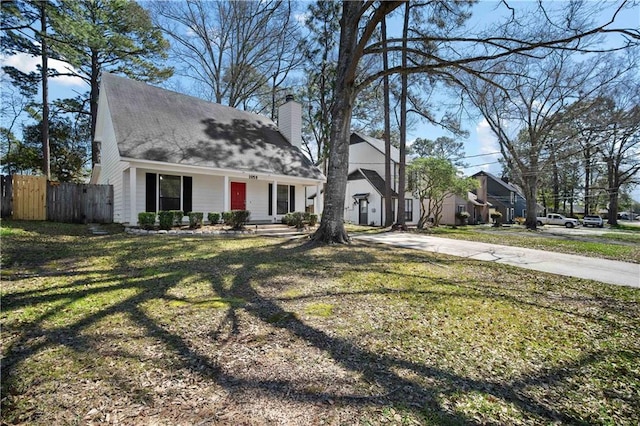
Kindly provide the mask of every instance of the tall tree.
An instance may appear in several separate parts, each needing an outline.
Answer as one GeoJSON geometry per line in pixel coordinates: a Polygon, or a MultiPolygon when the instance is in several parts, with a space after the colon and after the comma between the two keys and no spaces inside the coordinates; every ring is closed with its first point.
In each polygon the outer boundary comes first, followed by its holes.
{"type": "Polygon", "coordinates": [[[434,157],[446,159],[450,161],[457,167],[462,168],[468,165],[462,160],[465,157],[464,146],[463,142],[459,141],[447,136],[442,136],[433,140],[429,139],[417,138],[410,147],[413,153],[420,157],[434,157]]]}
{"type": "MultiPolygon", "coordinates": [[[[86,179],[87,172],[87,151],[90,144],[90,139],[88,130],[89,124],[88,119],[75,122],[64,116],[59,116],[53,113],[50,118],[49,130],[51,149],[50,170],[52,179],[63,182],[80,182],[86,179]]],[[[43,174],[43,152],[40,148],[43,127],[40,120],[34,124],[26,125],[22,130],[23,140],[15,142],[10,150],[5,153],[2,158],[3,164],[9,164],[13,170],[23,173],[31,174],[39,172],[43,174]]]]}
{"type": "Polygon", "coordinates": [[[620,103],[620,99],[625,99],[625,95],[618,90],[616,100],[604,98],[603,102],[609,105],[606,122],[602,122],[603,130],[598,137],[597,149],[606,167],[606,191],[608,195],[608,224],[617,225],[617,217],[619,209],[619,200],[622,188],[627,184],[640,184],[640,93],[635,93],[629,104],[620,103]]]}
{"type": "Polygon", "coordinates": [[[194,0],[187,2],[153,2],[150,6],[155,20],[172,41],[172,56],[178,64],[179,73],[194,83],[194,89],[201,95],[208,92],[211,101],[239,108],[250,109],[256,112],[269,111],[273,117],[275,93],[288,89],[286,85],[292,71],[299,68],[303,59],[300,34],[297,21],[293,19],[294,3],[280,0],[252,1],[218,1],[194,0]]]}
{"type": "MultiPolygon", "coordinates": [[[[374,82],[387,73],[429,73],[433,76],[445,76],[458,83],[462,83],[459,72],[488,77],[491,70],[478,66],[471,68],[471,64],[485,65],[488,59],[505,58],[516,55],[532,55],[536,50],[553,48],[566,49],[568,41],[610,33],[618,33],[624,36],[623,43],[630,45],[640,42],[640,29],[613,29],[614,19],[600,25],[585,23],[579,7],[572,8],[561,15],[555,16],[547,11],[544,4],[539,3],[538,19],[548,19],[553,30],[543,35],[522,31],[522,22],[509,15],[507,23],[501,22],[489,31],[492,35],[462,31],[459,23],[463,20],[468,4],[458,3],[426,3],[419,6],[423,16],[430,16],[427,22],[435,25],[416,30],[407,47],[410,52],[411,58],[407,67],[400,65],[392,67],[385,73],[376,69],[358,75],[358,67],[364,55],[380,55],[383,48],[380,41],[372,41],[371,36],[384,17],[399,7],[401,2],[358,2],[343,1],[342,6],[340,46],[335,88],[337,93],[332,114],[331,146],[329,155],[328,178],[322,221],[313,238],[317,241],[331,243],[343,243],[349,240],[343,224],[344,214],[344,199],[348,166],[348,144],[353,106],[358,90],[374,82]],[[451,25],[436,25],[443,22],[451,22],[451,25]]],[[[387,48],[391,54],[403,51],[402,38],[396,39],[387,39],[387,48]]],[[[588,46],[580,45],[572,47],[577,50],[588,51],[588,46]]],[[[624,4],[617,9],[615,14],[624,8],[624,4]]],[[[592,50],[604,50],[599,47],[592,50]]]]}
{"type": "MultiPolygon", "coordinates": [[[[541,174],[548,171],[558,158],[568,155],[575,155],[566,139],[560,139],[558,130],[567,116],[561,113],[575,100],[618,78],[631,70],[627,64],[617,69],[611,63],[611,58],[596,57],[588,64],[578,64],[572,60],[572,50],[578,47],[569,43],[564,50],[548,48],[544,59],[521,56],[505,62],[499,61],[493,64],[493,81],[488,82],[482,76],[474,75],[465,87],[470,100],[481,113],[499,142],[502,155],[525,193],[527,211],[525,225],[530,229],[536,229],[537,194],[541,174]]],[[[554,188],[553,194],[558,194],[558,188],[554,188]]]]}
{"type": "MultiPolygon", "coordinates": [[[[383,137],[385,145],[384,162],[384,179],[385,183],[384,192],[384,215],[385,217],[384,226],[389,228],[393,223],[393,206],[392,187],[391,183],[392,179],[391,170],[391,133],[390,110],[390,92],[389,75],[385,74],[383,77],[383,92],[384,100],[383,104],[384,114],[384,132],[383,137]]],[[[387,71],[389,67],[388,60],[388,53],[386,47],[387,31],[386,17],[381,20],[381,40],[383,44],[382,58],[383,62],[383,72],[387,71]]]]}
{"type": "MultiPolygon", "coordinates": [[[[151,82],[162,81],[172,75],[173,69],[161,65],[166,58],[169,45],[158,28],[154,26],[147,11],[134,1],[128,0],[59,0],[55,13],[51,12],[51,25],[54,31],[51,42],[51,47],[61,59],[70,64],[65,75],[76,76],[84,80],[90,88],[88,97],[91,135],[95,134],[100,76],[103,71],[123,74],[130,78],[151,82]]],[[[99,161],[97,148],[92,145],[92,165],[99,161]]],[[[86,115],[86,110],[69,111],[86,115]]]]}
{"type": "Polygon", "coordinates": [[[329,149],[332,101],[334,97],[334,80],[337,58],[340,4],[332,1],[319,1],[309,6],[309,13],[305,23],[310,35],[305,41],[304,45],[305,59],[305,75],[301,98],[304,106],[303,113],[303,147],[309,156],[316,165],[321,165],[322,169],[326,174],[326,161],[329,149]]]}
{"type": "Polygon", "coordinates": [[[48,180],[51,179],[50,162],[49,122],[49,100],[48,77],[48,59],[49,55],[47,47],[48,43],[47,36],[47,2],[42,2],[40,6],[40,15],[41,28],[40,32],[41,54],[42,104],[42,115],[41,132],[43,151],[43,174],[48,180]]]}
{"type": "Polygon", "coordinates": [[[41,145],[43,165],[39,168],[49,180],[50,176],[49,111],[48,88],[49,69],[48,60],[50,53],[48,47],[48,26],[47,21],[48,11],[53,7],[49,1],[32,2],[28,1],[8,2],[2,10],[2,51],[6,54],[20,53],[32,56],[39,56],[41,60],[39,70],[26,73],[12,67],[4,66],[3,70],[10,76],[15,86],[19,87],[22,93],[33,95],[37,91],[36,85],[39,81],[42,98],[41,145]]]}
{"type": "Polygon", "coordinates": [[[341,29],[335,87],[336,94],[332,111],[331,138],[327,175],[327,188],[325,192],[323,213],[321,223],[313,238],[317,241],[328,243],[348,243],[349,238],[344,228],[344,207],[347,179],[349,152],[349,142],[351,130],[351,117],[357,92],[356,79],[358,63],[364,52],[365,46],[378,25],[385,16],[400,5],[400,2],[382,2],[366,17],[362,14],[369,10],[370,6],[357,2],[344,1],[342,5],[342,14],[340,22],[341,29]],[[360,21],[364,21],[364,28],[360,29],[360,21]]]}
{"type": "MultiPolygon", "coordinates": [[[[398,210],[397,223],[400,229],[406,229],[405,204],[406,174],[406,152],[407,126],[407,110],[408,88],[408,75],[405,73],[401,73],[401,91],[399,100],[400,104],[400,137],[399,146],[398,189],[398,210]]],[[[408,65],[408,42],[410,9],[410,3],[406,1],[405,5],[403,26],[402,39],[401,64],[402,69],[407,69],[408,65]]]]}

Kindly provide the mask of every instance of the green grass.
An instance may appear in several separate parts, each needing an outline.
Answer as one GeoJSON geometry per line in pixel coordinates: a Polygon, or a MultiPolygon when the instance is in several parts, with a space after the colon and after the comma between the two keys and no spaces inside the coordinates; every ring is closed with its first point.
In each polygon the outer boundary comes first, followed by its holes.
{"type": "Polygon", "coordinates": [[[449,238],[505,245],[573,254],[631,262],[640,264],[640,233],[636,232],[620,233],[606,233],[602,235],[586,236],[558,236],[546,231],[536,232],[529,231],[522,227],[491,228],[467,226],[455,228],[441,227],[428,231],[431,235],[449,238]]]}
{"type": "Polygon", "coordinates": [[[434,254],[358,243],[347,246],[318,247],[271,237],[137,236],[119,233],[103,236],[90,236],[84,226],[2,221],[2,423],[36,425],[111,422],[125,424],[474,424],[637,424],[640,412],[640,290],[434,254]]]}

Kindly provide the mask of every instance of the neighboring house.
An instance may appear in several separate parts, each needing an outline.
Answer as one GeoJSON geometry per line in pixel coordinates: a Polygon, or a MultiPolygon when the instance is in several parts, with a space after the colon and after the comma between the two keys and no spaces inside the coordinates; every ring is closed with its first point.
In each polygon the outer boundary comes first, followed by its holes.
{"type": "MultiPolygon", "coordinates": [[[[359,133],[354,131],[350,136],[349,157],[349,172],[346,191],[345,208],[345,221],[357,224],[380,226],[384,224],[385,220],[384,196],[385,190],[384,172],[385,166],[385,142],[359,133]]],[[[393,203],[393,222],[396,222],[395,217],[397,210],[398,189],[399,151],[395,147],[391,147],[391,183],[393,203]]],[[[405,192],[405,220],[407,225],[416,225],[420,217],[419,210],[419,201],[409,192],[405,192]]]]}
{"type": "MultiPolygon", "coordinates": [[[[481,171],[471,176],[479,180],[480,185],[475,192],[478,202],[487,202],[491,204],[492,210],[499,211],[502,215],[502,221],[505,223],[512,223],[516,217],[526,217],[526,200],[521,190],[517,186],[512,184],[485,171],[481,171]]],[[[483,218],[483,222],[490,223],[489,213],[488,210],[483,218]]]]}
{"type": "Polygon", "coordinates": [[[477,195],[469,191],[466,198],[451,194],[446,197],[443,201],[442,217],[439,224],[446,225],[458,225],[460,224],[456,214],[460,212],[465,211],[469,213],[469,217],[467,223],[472,225],[486,223],[486,218],[489,217],[489,211],[492,206],[488,201],[479,199],[477,195]]]}
{"type": "Polygon", "coordinates": [[[312,187],[318,190],[325,180],[323,174],[301,153],[301,106],[290,98],[279,110],[279,128],[268,118],[152,86],[103,72],[100,91],[95,139],[100,145],[101,157],[92,174],[92,183],[111,184],[114,189],[114,222],[136,224],[140,211],[181,210],[207,213],[246,209],[250,211],[252,222],[276,222],[287,212],[304,211],[306,188],[312,187]]]}

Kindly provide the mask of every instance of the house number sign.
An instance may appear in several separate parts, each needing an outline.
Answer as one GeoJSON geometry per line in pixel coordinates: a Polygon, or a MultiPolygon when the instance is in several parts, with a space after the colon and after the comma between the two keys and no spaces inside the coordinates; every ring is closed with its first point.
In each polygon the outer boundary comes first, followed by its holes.
{"type": "Polygon", "coordinates": [[[249,175],[249,179],[252,180],[258,180],[258,175],[249,175]]]}

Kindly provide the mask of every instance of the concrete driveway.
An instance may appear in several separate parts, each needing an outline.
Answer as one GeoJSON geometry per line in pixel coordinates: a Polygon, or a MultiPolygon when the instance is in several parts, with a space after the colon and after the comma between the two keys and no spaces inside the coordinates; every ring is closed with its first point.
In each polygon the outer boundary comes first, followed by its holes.
{"type": "Polygon", "coordinates": [[[450,239],[406,232],[388,232],[377,234],[352,235],[353,239],[445,254],[478,260],[507,264],[533,270],[568,276],[593,280],[606,283],[640,288],[640,264],[594,258],[530,249],[484,243],[450,239]]]}

